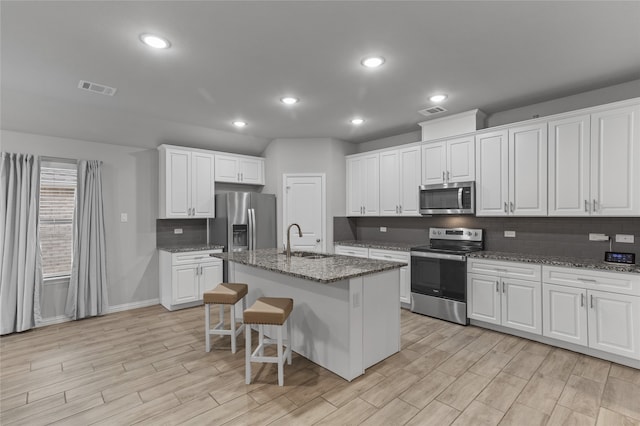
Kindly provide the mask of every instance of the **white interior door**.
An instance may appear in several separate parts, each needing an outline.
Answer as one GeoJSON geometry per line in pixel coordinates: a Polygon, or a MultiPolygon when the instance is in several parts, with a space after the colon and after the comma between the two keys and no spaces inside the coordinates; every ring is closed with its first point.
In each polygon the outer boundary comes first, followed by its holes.
{"type": "Polygon", "coordinates": [[[303,236],[299,237],[297,228],[291,228],[291,250],[312,251],[322,252],[326,251],[325,220],[325,174],[284,174],[283,179],[283,241],[286,245],[287,235],[287,230],[292,223],[296,223],[300,226],[303,236]]]}

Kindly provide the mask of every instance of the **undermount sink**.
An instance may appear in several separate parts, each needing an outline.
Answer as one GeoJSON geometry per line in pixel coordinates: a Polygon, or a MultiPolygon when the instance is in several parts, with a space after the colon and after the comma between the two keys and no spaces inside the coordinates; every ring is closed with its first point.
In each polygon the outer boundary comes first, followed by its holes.
{"type": "MultiPolygon", "coordinates": [[[[291,252],[291,257],[298,257],[308,259],[319,259],[331,257],[333,255],[314,252],[302,251],[295,251],[291,252]]],[[[286,255],[286,251],[281,253],[286,255]]]]}

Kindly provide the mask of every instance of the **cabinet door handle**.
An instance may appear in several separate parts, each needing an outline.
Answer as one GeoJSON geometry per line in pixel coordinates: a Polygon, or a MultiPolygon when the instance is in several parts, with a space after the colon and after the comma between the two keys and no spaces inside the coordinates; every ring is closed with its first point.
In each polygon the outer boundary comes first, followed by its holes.
{"type": "Polygon", "coordinates": [[[508,213],[508,207],[507,202],[504,202],[504,212],[507,213],[508,213]]]}
{"type": "Polygon", "coordinates": [[[402,213],[402,207],[400,204],[399,208],[399,212],[402,213]]]}
{"type": "Polygon", "coordinates": [[[576,279],[583,282],[596,283],[597,281],[595,279],[591,279],[579,277],[576,279]]]}
{"type": "Polygon", "coordinates": [[[596,199],[593,199],[593,212],[597,212],[598,208],[597,206],[597,202],[596,199]]]}
{"type": "Polygon", "coordinates": [[[590,295],[590,306],[593,310],[594,306],[593,299],[593,295],[590,295]]]}
{"type": "Polygon", "coordinates": [[[396,214],[400,212],[399,211],[397,204],[395,207],[395,210],[396,214]]]}
{"type": "Polygon", "coordinates": [[[583,307],[584,307],[584,293],[581,293],[581,299],[580,306],[583,307]]]}
{"type": "Polygon", "coordinates": [[[446,172],[447,180],[448,182],[450,179],[450,172],[448,171],[446,172]]]}
{"type": "Polygon", "coordinates": [[[496,281],[496,292],[499,292],[499,281],[496,281]]]}
{"type": "Polygon", "coordinates": [[[240,174],[240,180],[243,181],[244,180],[242,171],[240,174]]]}
{"type": "Polygon", "coordinates": [[[584,201],[585,207],[585,212],[589,212],[589,205],[588,200],[586,200],[584,201]]]}
{"type": "Polygon", "coordinates": [[[514,203],[512,202],[508,203],[510,204],[510,212],[513,213],[514,211],[514,203]]]}
{"type": "Polygon", "coordinates": [[[502,292],[505,293],[506,293],[505,283],[503,281],[502,286],[502,292]]]}
{"type": "Polygon", "coordinates": [[[445,177],[445,171],[443,171],[442,174],[442,180],[445,181],[446,180],[445,177]]]}

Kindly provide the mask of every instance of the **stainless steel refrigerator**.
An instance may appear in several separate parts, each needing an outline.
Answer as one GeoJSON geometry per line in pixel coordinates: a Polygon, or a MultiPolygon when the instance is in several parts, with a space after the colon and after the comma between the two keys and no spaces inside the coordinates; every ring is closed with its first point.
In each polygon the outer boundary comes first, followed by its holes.
{"type": "Polygon", "coordinates": [[[276,248],[276,195],[247,192],[229,192],[215,196],[215,218],[210,221],[210,241],[214,244],[224,245],[224,251],[236,251],[251,250],[263,248],[276,248]]]}

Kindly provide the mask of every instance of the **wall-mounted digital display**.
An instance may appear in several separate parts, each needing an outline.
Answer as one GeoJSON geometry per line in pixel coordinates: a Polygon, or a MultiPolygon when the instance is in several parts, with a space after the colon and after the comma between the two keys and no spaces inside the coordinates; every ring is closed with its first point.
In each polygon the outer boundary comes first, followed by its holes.
{"type": "Polygon", "coordinates": [[[605,254],[605,262],[613,263],[630,264],[635,264],[635,254],[631,253],[611,252],[607,251],[605,254]]]}

